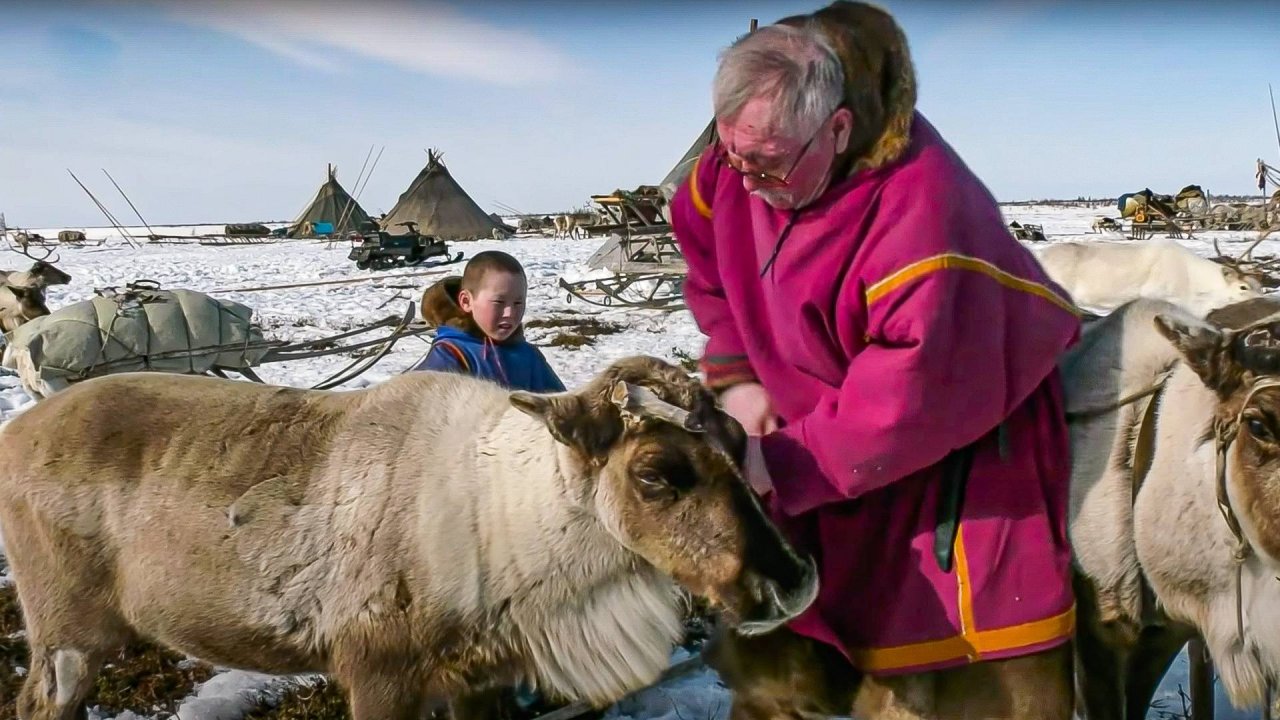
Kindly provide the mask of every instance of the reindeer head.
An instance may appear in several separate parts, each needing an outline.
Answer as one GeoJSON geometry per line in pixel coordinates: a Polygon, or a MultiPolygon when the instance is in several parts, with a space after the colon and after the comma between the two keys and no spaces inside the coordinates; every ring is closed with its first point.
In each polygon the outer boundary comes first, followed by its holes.
{"type": "Polygon", "coordinates": [[[551,395],[513,392],[512,404],[544,422],[552,435],[578,457],[586,471],[582,488],[575,488],[584,511],[593,515],[617,542],[698,596],[705,597],[727,612],[728,618],[743,633],[761,633],[777,627],[805,610],[817,594],[817,576],[812,562],[800,559],[771,523],[739,472],[747,439],[740,425],[717,407],[711,392],[678,368],[655,358],[635,357],[616,362],[579,391],[551,395]]]}
{"type": "Polygon", "coordinates": [[[1189,317],[1162,314],[1156,317],[1157,328],[1180,352],[1184,361],[1218,400],[1211,409],[1216,439],[1225,447],[1227,499],[1249,543],[1280,569],[1280,314],[1273,314],[1239,329],[1227,329],[1189,317]]]}
{"type": "Polygon", "coordinates": [[[57,258],[53,250],[49,250],[38,256],[32,254],[28,246],[22,246],[18,252],[28,258],[35,261],[29,270],[9,273],[6,280],[9,285],[41,290],[53,285],[69,284],[72,276],[56,267],[57,258]]]}
{"type": "Polygon", "coordinates": [[[49,310],[45,303],[42,291],[37,288],[26,287],[18,285],[0,284],[0,332],[8,333],[33,319],[49,314],[49,310]]]}

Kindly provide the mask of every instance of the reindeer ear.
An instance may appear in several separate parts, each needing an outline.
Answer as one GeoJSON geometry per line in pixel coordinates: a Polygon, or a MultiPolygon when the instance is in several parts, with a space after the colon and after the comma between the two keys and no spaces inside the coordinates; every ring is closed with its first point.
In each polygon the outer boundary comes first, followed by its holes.
{"type": "Polygon", "coordinates": [[[622,423],[619,411],[607,400],[593,402],[590,398],[576,393],[538,394],[522,391],[515,391],[510,394],[510,402],[517,409],[544,422],[551,434],[558,442],[570,446],[589,458],[600,458],[612,447],[622,432],[622,423]]]}
{"type": "Polygon", "coordinates": [[[1205,385],[1221,395],[1228,395],[1234,388],[1234,383],[1239,380],[1242,371],[1232,360],[1230,350],[1230,338],[1220,329],[1188,314],[1176,313],[1161,313],[1156,316],[1154,321],[1157,329],[1179,352],[1188,366],[1195,371],[1205,385]]]}

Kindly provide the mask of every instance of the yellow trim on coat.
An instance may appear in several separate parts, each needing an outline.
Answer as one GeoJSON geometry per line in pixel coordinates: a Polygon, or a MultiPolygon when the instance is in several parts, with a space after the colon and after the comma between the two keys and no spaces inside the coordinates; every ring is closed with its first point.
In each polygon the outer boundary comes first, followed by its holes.
{"type": "Polygon", "coordinates": [[[969,629],[962,634],[941,640],[891,647],[853,650],[852,657],[858,668],[867,672],[885,672],[932,665],[966,658],[971,662],[993,653],[1026,648],[1070,637],[1075,627],[1075,604],[1066,611],[1055,616],[1014,626],[980,631],[969,629]]]}
{"type": "Polygon", "coordinates": [[[905,284],[937,271],[947,269],[957,269],[978,272],[992,278],[1005,287],[1038,296],[1077,316],[1081,314],[1076,306],[1044,285],[1017,277],[984,260],[956,253],[944,253],[911,263],[870,286],[866,292],[866,301],[869,306],[905,284]]]}
{"type": "MultiPolygon", "coordinates": [[[[963,637],[975,631],[977,626],[973,604],[973,588],[970,576],[970,570],[963,541],[964,522],[958,522],[953,547],[953,553],[957,578],[958,609],[961,626],[961,633],[963,637]]],[[[969,660],[976,660],[976,656],[970,655],[969,660]]]]}
{"type": "Polygon", "coordinates": [[[688,178],[690,193],[690,199],[695,209],[699,214],[708,219],[712,219],[712,211],[710,207],[704,200],[699,191],[697,181],[698,171],[701,160],[701,155],[695,161],[693,166],[690,171],[688,178]]]}

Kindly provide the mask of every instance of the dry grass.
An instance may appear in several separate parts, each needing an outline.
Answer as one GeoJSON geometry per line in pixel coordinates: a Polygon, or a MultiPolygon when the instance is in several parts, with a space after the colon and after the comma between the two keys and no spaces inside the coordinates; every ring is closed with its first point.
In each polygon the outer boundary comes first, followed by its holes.
{"type": "Polygon", "coordinates": [[[88,704],[101,706],[109,714],[117,714],[125,710],[143,712],[158,709],[174,714],[182,700],[192,692],[196,686],[213,676],[212,668],[146,642],[136,642],[129,645],[100,672],[95,683],[95,689],[90,695],[88,704]]]}
{"type": "MultiPolygon", "coordinates": [[[[350,720],[342,689],[335,683],[323,679],[312,685],[298,686],[283,694],[275,705],[246,715],[244,720],[350,720]]],[[[531,720],[560,706],[540,702],[526,710],[512,705],[493,709],[492,720],[531,720]]],[[[432,719],[447,720],[449,713],[447,709],[441,709],[429,715],[432,719]]],[[[597,712],[581,716],[578,720],[588,720],[599,717],[602,713],[597,712]]]]}
{"type": "Polygon", "coordinates": [[[602,320],[592,316],[581,316],[577,317],[555,317],[532,320],[524,324],[527,329],[563,329],[543,345],[550,347],[559,347],[575,349],[594,344],[596,337],[615,334],[623,331],[624,327],[620,324],[602,320]]]}
{"type": "Polygon", "coordinates": [[[23,628],[21,614],[13,585],[0,587],[0,717],[9,718],[16,717],[16,698],[24,678],[16,672],[18,667],[26,667],[27,659],[27,647],[24,639],[16,636],[23,628]]]}
{"type": "Polygon", "coordinates": [[[321,680],[314,684],[298,686],[283,694],[274,706],[250,713],[244,716],[245,720],[348,720],[350,717],[343,692],[337,684],[326,680],[321,680]]]}
{"type": "Polygon", "coordinates": [[[676,360],[682,369],[689,373],[694,374],[698,373],[700,369],[698,358],[678,347],[672,347],[672,355],[676,360]]]}

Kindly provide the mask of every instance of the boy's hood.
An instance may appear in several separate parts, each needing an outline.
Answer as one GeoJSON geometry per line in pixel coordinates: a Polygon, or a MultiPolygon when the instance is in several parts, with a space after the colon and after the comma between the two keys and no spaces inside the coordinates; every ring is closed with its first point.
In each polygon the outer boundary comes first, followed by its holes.
{"type": "MultiPolygon", "coordinates": [[[[482,340],[486,335],[472,317],[460,308],[457,298],[461,288],[462,276],[448,276],[428,287],[424,292],[421,303],[421,315],[426,324],[432,327],[442,328],[447,327],[455,329],[482,340]]],[[[521,323],[505,343],[523,339],[523,325],[521,323]]]]}

